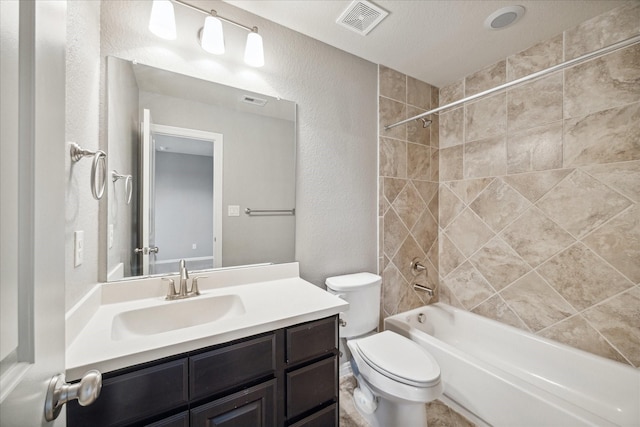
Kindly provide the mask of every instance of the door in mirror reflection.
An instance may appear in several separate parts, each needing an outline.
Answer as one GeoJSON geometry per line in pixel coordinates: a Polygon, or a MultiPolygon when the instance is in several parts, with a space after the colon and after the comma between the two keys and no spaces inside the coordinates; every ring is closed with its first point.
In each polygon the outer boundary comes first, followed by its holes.
{"type": "Polygon", "coordinates": [[[140,177],[141,189],[140,243],[138,247],[137,266],[134,270],[144,275],[169,273],[175,271],[179,261],[185,258],[188,270],[200,270],[222,266],[222,185],[223,139],[222,134],[194,129],[182,128],[153,123],[150,111],[146,108],[143,112],[140,177]]]}

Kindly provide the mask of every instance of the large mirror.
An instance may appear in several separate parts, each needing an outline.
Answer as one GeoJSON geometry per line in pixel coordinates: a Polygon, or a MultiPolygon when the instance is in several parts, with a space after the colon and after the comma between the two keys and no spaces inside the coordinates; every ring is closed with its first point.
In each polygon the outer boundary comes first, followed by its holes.
{"type": "Polygon", "coordinates": [[[264,263],[278,263],[294,261],[295,217],[295,186],[296,104],[292,102],[242,90],[113,57],[107,57],[107,98],[108,184],[107,280],[177,272],[179,259],[185,259],[189,271],[264,263]]]}

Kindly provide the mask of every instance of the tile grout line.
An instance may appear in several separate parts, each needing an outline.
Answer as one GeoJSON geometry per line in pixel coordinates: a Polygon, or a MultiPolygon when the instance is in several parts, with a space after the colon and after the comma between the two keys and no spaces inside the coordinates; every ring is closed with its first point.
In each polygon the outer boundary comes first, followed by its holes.
{"type": "Polygon", "coordinates": [[[607,224],[628,211],[634,208],[636,204],[634,203],[629,206],[621,211],[599,226],[595,229],[591,231],[587,234],[581,239],[578,241],[581,243],[598,258],[632,284],[634,287],[637,283],[621,271],[602,256],[594,249],[589,245],[583,241],[585,239],[592,234],[603,227],[607,224]]]}

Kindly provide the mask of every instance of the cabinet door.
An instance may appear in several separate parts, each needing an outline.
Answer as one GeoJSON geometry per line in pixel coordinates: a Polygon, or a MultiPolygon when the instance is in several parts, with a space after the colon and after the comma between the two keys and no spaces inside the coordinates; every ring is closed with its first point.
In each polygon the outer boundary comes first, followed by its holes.
{"type": "Polygon", "coordinates": [[[276,379],[261,384],[200,406],[191,410],[191,427],[272,427],[276,425],[276,379]]]}
{"type": "Polygon", "coordinates": [[[275,334],[260,337],[189,357],[190,369],[190,398],[192,402],[226,391],[251,381],[257,381],[268,376],[273,376],[276,369],[276,343],[275,334]]]}
{"type": "Polygon", "coordinates": [[[290,426],[292,427],[336,427],[339,425],[338,416],[338,406],[335,402],[334,404],[315,413],[290,426]]]}
{"type": "Polygon", "coordinates": [[[336,350],[338,344],[337,315],[331,317],[287,328],[286,333],[286,352],[287,364],[292,365],[310,359],[324,356],[336,350]]]}
{"type": "Polygon", "coordinates": [[[307,414],[311,411],[316,409],[331,402],[336,402],[338,397],[338,391],[336,374],[337,366],[336,358],[332,357],[294,371],[286,374],[287,394],[286,400],[287,404],[287,416],[290,420],[307,414]]]}
{"type": "Polygon", "coordinates": [[[104,381],[100,396],[93,405],[82,407],[74,400],[67,405],[67,422],[70,427],[86,426],[90,427],[113,426],[122,426],[143,421],[148,418],[183,406],[186,408],[188,401],[187,375],[188,371],[187,359],[180,359],[175,361],[164,363],[110,378],[104,381]]]}
{"type": "Polygon", "coordinates": [[[153,423],[145,426],[146,427],[189,427],[189,411],[185,411],[175,415],[153,423]]]}

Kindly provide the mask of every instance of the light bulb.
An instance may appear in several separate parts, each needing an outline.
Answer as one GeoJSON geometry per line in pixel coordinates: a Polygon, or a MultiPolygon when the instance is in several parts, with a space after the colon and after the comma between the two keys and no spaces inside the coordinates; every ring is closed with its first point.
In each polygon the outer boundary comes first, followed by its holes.
{"type": "Polygon", "coordinates": [[[223,32],[222,23],[219,19],[213,16],[208,16],[205,20],[204,27],[201,34],[201,47],[206,51],[213,54],[222,54],[225,52],[225,48],[223,32]]]}
{"type": "Polygon", "coordinates": [[[170,0],[155,0],[153,1],[149,24],[149,30],[157,36],[169,40],[176,40],[176,28],[174,10],[173,5],[170,0]]]}
{"type": "Polygon", "coordinates": [[[262,67],[264,64],[264,56],[262,38],[256,31],[253,31],[248,34],[244,58],[245,63],[251,66],[256,67],[262,67]]]}

